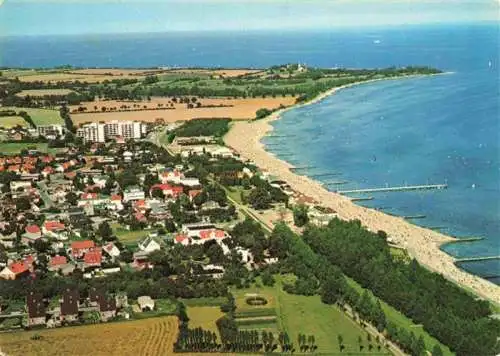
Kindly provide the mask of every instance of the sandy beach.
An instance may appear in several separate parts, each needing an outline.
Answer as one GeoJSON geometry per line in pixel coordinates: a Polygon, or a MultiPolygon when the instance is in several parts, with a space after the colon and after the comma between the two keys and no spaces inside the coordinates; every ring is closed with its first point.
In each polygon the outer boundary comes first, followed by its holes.
{"type": "MultiPolygon", "coordinates": [[[[348,198],[339,194],[328,191],[319,183],[307,177],[296,174],[291,171],[292,165],[279,159],[266,151],[260,140],[273,129],[271,122],[280,118],[284,111],[292,109],[288,108],[276,112],[272,115],[262,120],[247,122],[234,122],[229,132],[225,137],[226,144],[238,152],[244,158],[252,161],[260,168],[288,182],[294,191],[299,192],[313,199],[322,205],[334,209],[338,214],[340,218],[348,220],[359,219],[365,227],[374,232],[381,230],[386,232],[393,242],[406,249],[410,255],[431,270],[440,273],[446,278],[472,291],[479,296],[500,305],[500,287],[486,280],[462,270],[455,265],[455,259],[438,248],[443,244],[454,240],[452,237],[411,224],[402,218],[388,215],[376,210],[356,205],[348,198]]],[[[333,89],[302,105],[311,105],[348,86],[333,89]]]]}

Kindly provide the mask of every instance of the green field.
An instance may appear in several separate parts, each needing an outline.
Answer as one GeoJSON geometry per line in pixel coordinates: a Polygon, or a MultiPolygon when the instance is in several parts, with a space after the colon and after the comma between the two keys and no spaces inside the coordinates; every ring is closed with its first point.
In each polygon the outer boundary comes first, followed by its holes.
{"type": "MultiPolygon", "coordinates": [[[[381,306],[386,316],[387,321],[390,321],[395,324],[399,328],[403,327],[409,332],[413,332],[418,339],[422,335],[424,339],[426,345],[426,349],[431,350],[435,344],[438,344],[443,352],[444,355],[454,355],[446,345],[442,344],[436,339],[434,338],[425,331],[422,326],[416,324],[410,319],[386,303],[380,299],[381,306]]],[[[350,285],[354,287],[359,293],[362,293],[364,289],[360,285],[350,278],[346,277],[346,279],[350,285]]]]}
{"type": "Polygon", "coordinates": [[[219,333],[215,321],[225,315],[221,312],[220,307],[206,306],[187,306],[187,312],[189,319],[189,328],[193,329],[194,328],[200,327],[205,330],[209,330],[216,333],[220,339],[219,333]]]}
{"type": "Polygon", "coordinates": [[[275,276],[277,282],[274,287],[254,287],[247,289],[235,289],[231,291],[235,297],[237,309],[235,313],[236,321],[243,329],[265,329],[275,332],[286,331],[296,346],[298,334],[314,335],[318,348],[317,353],[332,355],[337,354],[341,355],[390,354],[382,345],[380,353],[374,339],[372,342],[373,348],[371,352],[368,351],[367,333],[355,322],[344,314],[338,307],[327,305],[322,303],[319,296],[302,296],[289,294],[282,290],[282,281],[287,277],[275,276]],[[257,294],[265,298],[269,302],[263,306],[249,306],[245,300],[252,294],[257,294]],[[340,353],[337,338],[339,334],[343,337],[345,349],[340,353]],[[358,339],[361,335],[364,351],[360,353],[358,339]]]}
{"type": "Polygon", "coordinates": [[[11,128],[16,126],[27,127],[28,125],[27,123],[22,117],[18,116],[2,116],[4,117],[0,117],[0,127],[9,128],[11,128]]]}
{"type": "Polygon", "coordinates": [[[17,112],[23,111],[27,112],[32,119],[36,126],[37,125],[61,124],[64,124],[60,116],[58,110],[44,109],[33,108],[11,107],[3,107],[2,110],[13,110],[17,112]]]}
{"type": "Polygon", "coordinates": [[[16,154],[21,152],[21,150],[25,149],[29,150],[30,149],[35,149],[41,152],[54,154],[58,152],[58,148],[48,148],[48,143],[0,143],[0,154],[16,154]]]}

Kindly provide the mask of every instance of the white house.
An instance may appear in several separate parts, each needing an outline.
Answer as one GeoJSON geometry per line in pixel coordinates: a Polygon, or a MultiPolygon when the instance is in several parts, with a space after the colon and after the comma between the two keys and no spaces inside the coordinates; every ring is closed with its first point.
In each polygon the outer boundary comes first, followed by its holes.
{"type": "Polygon", "coordinates": [[[143,200],[145,199],[145,195],[143,190],[136,186],[132,186],[134,187],[129,187],[125,189],[124,194],[123,201],[125,202],[137,200],[143,200]]]}
{"type": "Polygon", "coordinates": [[[138,246],[141,251],[144,251],[149,253],[158,250],[162,249],[160,245],[153,237],[149,236],[141,240],[138,244],[138,246]]]}
{"type": "Polygon", "coordinates": [[[120,256],[120,251],[116,245],[112,242],[110,242],[103,247],[104,252],[114,259],[120,256]]]}

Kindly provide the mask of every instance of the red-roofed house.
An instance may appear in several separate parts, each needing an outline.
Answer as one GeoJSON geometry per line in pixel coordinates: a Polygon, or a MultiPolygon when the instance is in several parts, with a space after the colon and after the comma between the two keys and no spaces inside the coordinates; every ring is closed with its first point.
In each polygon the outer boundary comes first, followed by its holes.
{"type": "Polygon", "coordinates": [[[202,193],[202,190],[190,190],[188,193],[189,198],[191,202],[192,202],[195,197],[201,193],[202,193]]]}
{"type": "Polygon", "coordinates": [[[223,239],[227,237],[225,231],[217,229],[210,229],[206,230],[202,230],[199,232],[199,236],[201,240],[205,240],[206,241],[216,239],[223,239]]]}
{"type": "Polygon", "coordinates": [[[68,263],[67,260],[68,259],[64,256],[61,256],[57,255],[52,257],[49,263],[49,270],[53,271],[61,268],[68,263]]]}
{"type": "Polygon", "coordinates": [[[164,196],[167,197],[172,197],[176,198],[183,193],[183,187],[181,186],[174,186],[167,184],[156,184],[151,187],[150,192],[150,196],[152,196],[153,191],[156,190],[160,190],[162,191],[164,196]]]}
{"type": "Polygon", "coordinates": [[[57,233],[65,230],[65,225],[62,223],[58,221],[45,221],[45,222],[42,228],[42,232],[45,234],[50,233],[57,233]]]}
{"type": "Polygon", "coordinates": [[[4,268],[0,273],[0,279],[14,280],[19,277],[25,275],[29,274],[29,264],[26,263],[22,261],[18,261],[11,264],[4,268]]]}
{"type": "Polygon", "coordinates": [[[84,254],[90,251],[91,249],[95,248],[95,243],[91,240],[85,240],[83,241],[74,241],[71,245],[71,247],[72,255],[77,258],[81,258],[84,254]]]}
{"type": "Polygon", "coordinates": [[[80,199],[85,200],[92,200],[97,199],[98,196],[97,193],[82,193],[80,197],[80,199]]]}
{"type": "Polygon", "coordinates": [[[91,267],[100,266],[102,261],[102,251],[99,247],[95,249],[90,251],[84,254],[84,261],[87,267],[91,267]]]}
{"type": "Polygon", "coordinates": [[[147,223],[147,219],[145,215],[140,212],[138,212],[134,214],[134,216],[137,221],[147,223]]]}
{"type": "Polygon", "coordinates": [[[27,245],[41,238],[42,236],[40,228],[36,225],[28,225],[25,229],[25,233],[23,234],[21,238],[21,242],[27,245]]]}
{"type": "Polygon", "coordinates": [[[54,173],[55,171],[52,167],[48,166],[46,167],[42,170],[42,174],[45,178],[46,177],[54,173]]]}
{"type": "Polygon", "coordinates": [[[175,237],[174,242],[174,243],[179,244],[186,246],[190,244],[190,240],[191,240],[187,235],[183,234],[179,234],[175,237]]]}

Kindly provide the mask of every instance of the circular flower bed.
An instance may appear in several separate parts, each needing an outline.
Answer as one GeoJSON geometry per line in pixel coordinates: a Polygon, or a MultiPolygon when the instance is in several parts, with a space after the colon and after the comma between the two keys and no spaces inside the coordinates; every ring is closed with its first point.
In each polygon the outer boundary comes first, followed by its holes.
{"type": "Polygon", "coordinates": [[[265,305],[269,302],[266,299],[260,296],[251,296],[253,297],[249,297],[246,299],[246,303],[252,306],[260,306],[265,305]]]}

